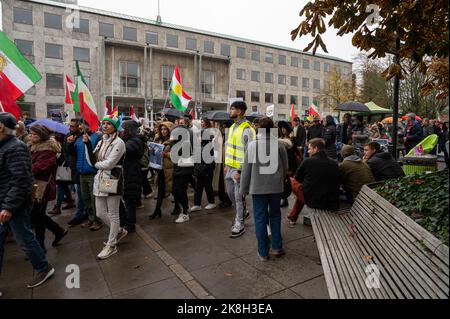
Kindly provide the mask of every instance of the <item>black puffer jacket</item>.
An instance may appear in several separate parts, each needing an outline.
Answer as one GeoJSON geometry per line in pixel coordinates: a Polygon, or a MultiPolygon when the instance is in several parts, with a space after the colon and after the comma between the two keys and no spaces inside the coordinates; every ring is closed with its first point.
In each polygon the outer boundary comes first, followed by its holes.
{"type": "Polygon", "coordinates": [[[324,130],[324,135],[323,137],[325,141],[326,152],[327,156],[333,159],[337,159],[336,144],[336,126],[334,123],[328,122],[325,127],[324,130]]]}
{"type": "Polygon", "coordinates": [[[6,209],[12,212],[13,215],[23,213],[27,208],[31,207],[31,192],[33,180],[33,177],[31,165],[31,156],[26,145],[14,137],[9,137],[1,141],[0,142],[0,210],[6,209]]]}
{"type": "MultiPolygon", "coordinates": [[[[177,140],[172,140],[171,144],[172,152],[178,150],[178,156],[181,157],[184,155],[183,158],[187,159],[193,155],[193,130],[183,125],[179,125],[171,131],[171,137],[177,138],[177,140]],[[185,148],[190,150],[188,154],[182,154],[182,144],[185,148]],[[189,140],[182,138],[187,134],[189,134],[189,140]]],[[[179,166],[174,161],[173,166],[173,176],[180,176],[193,175],[194,167],[183,167],[179,166]]]]}
{"type": "Polygon", "coordinates": [[[313,125],[309,127],[307,134],[307,141],[310,141],[311,139],[318,138],[323,138],[324,132],[324,128],[322,124],[316,124],[318,125],[313,125]]]}
{"type": "Polygon", "coordinates": [[[126,140],[125,144],[126,150],[123,166],[124,178],[124,194],[123,196],[125,200],[131,200],[140,198],[142,185],[141,168],[139,161],[142,157],[144,153],[144,143],[142,139],[138,136],[134,136],[126,140]]]}
{"type": "Polygon", "coordinates": [[[405,176],[402,168],[399,163],[396,162],[390,153],[379,151],[369,159],[367,163],[371,169],[374,177],[376,181],[381,181],[383,180],[397,178],[405,176]]]}

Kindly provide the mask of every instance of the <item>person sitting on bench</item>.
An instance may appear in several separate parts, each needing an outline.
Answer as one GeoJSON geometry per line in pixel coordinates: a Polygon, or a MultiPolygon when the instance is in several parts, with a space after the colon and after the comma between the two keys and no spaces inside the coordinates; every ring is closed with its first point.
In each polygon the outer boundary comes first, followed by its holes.
{"type": "Polygon", "coordinates": [[[401,166],[388,152],[383,152],[379,143],[375,142],[370,142],[364,146],[364,161],[368,164],[372,171],[374,177],[376,181],[381,181],[389,179],[399,178],[405,176],[401,166]]]}

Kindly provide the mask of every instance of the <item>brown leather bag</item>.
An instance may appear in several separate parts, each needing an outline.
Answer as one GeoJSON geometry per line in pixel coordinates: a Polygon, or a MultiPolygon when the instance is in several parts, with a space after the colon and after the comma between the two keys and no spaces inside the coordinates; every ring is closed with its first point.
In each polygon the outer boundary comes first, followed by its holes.
{"type": "Polygon", "coordinates": [[[32,188],[32,198],[34,202],[40,203],[43,201],[44,195],[51,178],[51,175],[50,178],[48,181],[36,180],[34,180],[32,188]]]}

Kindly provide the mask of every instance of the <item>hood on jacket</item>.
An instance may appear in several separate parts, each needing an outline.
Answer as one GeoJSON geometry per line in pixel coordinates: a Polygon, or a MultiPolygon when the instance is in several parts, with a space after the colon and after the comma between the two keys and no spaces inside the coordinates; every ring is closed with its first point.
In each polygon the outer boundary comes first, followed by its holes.
{"type": "Polygon", "coordinates": [[[390,153],[382,151],[379,151],[373,155],[373,157],[377,157],[381,159],[387,160],[388,159],[392,159],[392,157],[390,153]]]}
{"type": "Polygon", "coordinates": [[[29,146],[31,152],[44,151],[52,151],[55,153],[60,153],[61,151],[61,146],[57,141],[52,138],[49,138],[51,139],[35,144],[31,143],[30,141],[29,146]]]}
{"type": "Polygon", "coordinates": [[[344,157],[344,161],[360,162],[361,162],[361,158],[358,156],[354,154],[349,156],[345,158],[344,157]]]}
{"type": "Polygon", "coordinates": [[[158,124],[158,129],[160,133],[161,127],[162,126],[166,126],[169,130],[169,132],[171,132],[175,125],[173,125],[175,124],[169,121],[165,121],[163,122],[162,122],[158,124]]]}

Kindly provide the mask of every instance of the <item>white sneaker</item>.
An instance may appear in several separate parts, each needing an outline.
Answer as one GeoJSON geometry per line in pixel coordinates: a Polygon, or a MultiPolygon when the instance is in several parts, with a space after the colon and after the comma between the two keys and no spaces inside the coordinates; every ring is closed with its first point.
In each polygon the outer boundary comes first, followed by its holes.
{"type": "Polygon", "coordinates": [[[121,228],[121,229],[118,234],[116,240],[116,244],[118,244],[124,237],[128,235],[128,231],[124,228],[121,228]]]}
{"type": "Polygon", "coordinates": [[[180,213],[178,217],[175,221],[175,223],[182,223],[186,222],[190,220],[189,215],[187,214],[180,213]]]}
{"type": "Polygon", "coordinates": [[[205,207],[206,210],[211,210],[216,208],[218,206],[215,204],[210,204],[212,203],[209,204],[206,206],[205,207]]]}
{"type": "Polygon", "coordinates": [[[103,260],[108,258],[118,252],[117,247],[115,246],[105,245],[105,246],[101,252],[97,255],[97,258],[103,260]]]}
{"type": "Polygon", "coordinates": [[[201,211],[202,209],[202,207],[200,206],[194,205],[196,206],[192,206],[189,210],[189,212],[201,211]]]}

